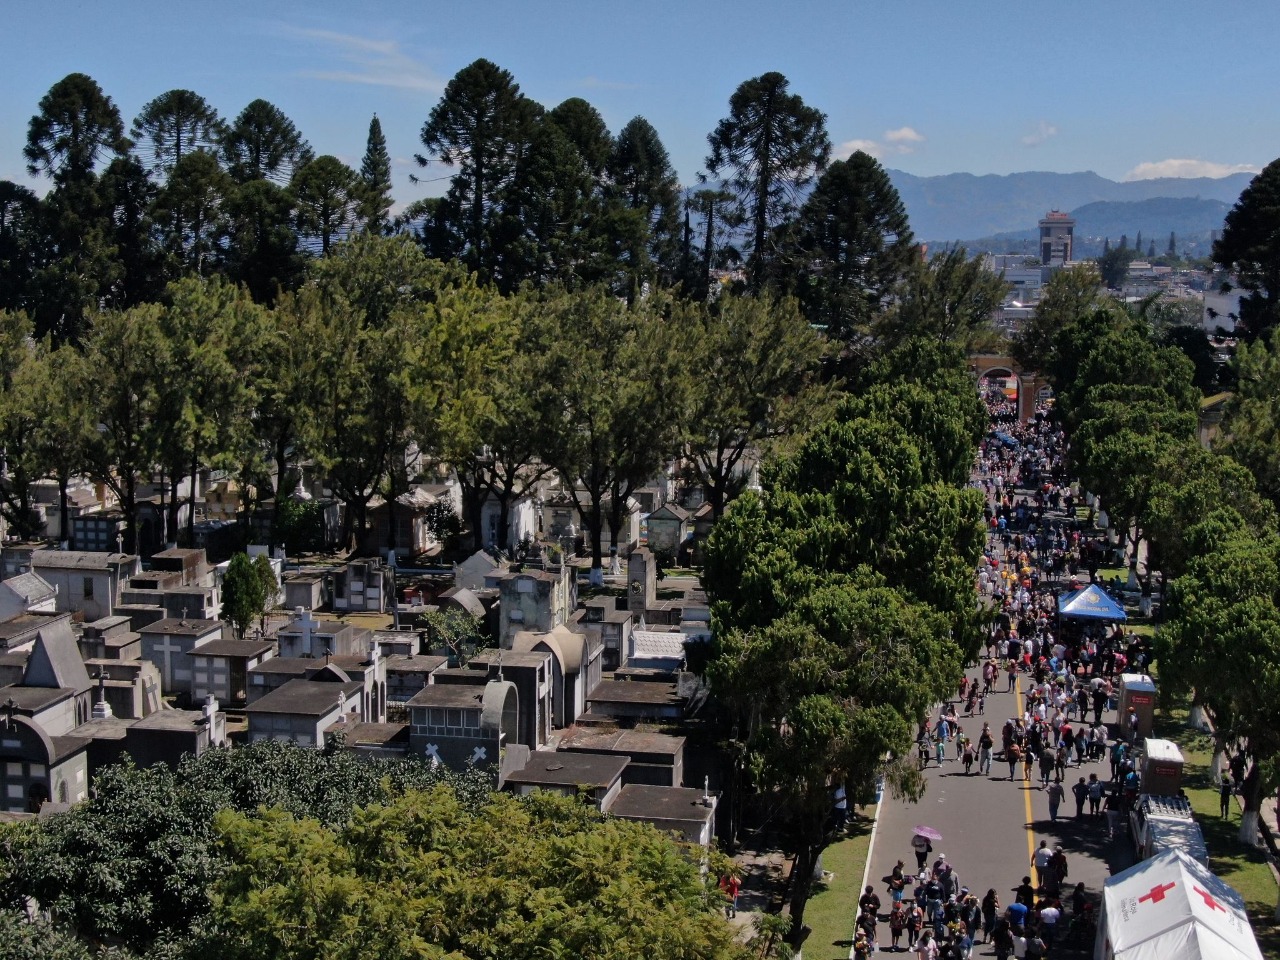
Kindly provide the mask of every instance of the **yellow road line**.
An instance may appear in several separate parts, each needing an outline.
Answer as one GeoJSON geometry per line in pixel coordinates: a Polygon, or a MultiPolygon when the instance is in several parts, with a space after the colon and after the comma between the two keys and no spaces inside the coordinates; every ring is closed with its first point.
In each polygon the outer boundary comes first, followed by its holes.
{"type": "MultiPolygon", "coordinates": [[[[1037,879],[1030,868],[1035,856],[1035,840],[1031,796],[1032,790],[1028,788],[1023,790],[1025,807],[1026,821],[1025,825],[1028,854],[1028,867],[1027,874],[1037,879]]],[[[1024,715],[1021,687],[1021,676],[1018,676],[1015,683],[1015,706],[1019,717],[1024,715]]]]}

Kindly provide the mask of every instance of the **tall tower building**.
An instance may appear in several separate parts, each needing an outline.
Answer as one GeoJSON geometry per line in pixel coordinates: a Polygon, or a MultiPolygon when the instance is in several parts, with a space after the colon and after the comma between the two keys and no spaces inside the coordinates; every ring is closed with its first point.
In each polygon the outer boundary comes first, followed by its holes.
{"type": "Polygon", "coordinates": [[[1045,266],[1065,264],[1072,261],[1073,234],[1075,220],[1068,214],[1053,209],[1039,221],[1041,262],[1045,266]]]}

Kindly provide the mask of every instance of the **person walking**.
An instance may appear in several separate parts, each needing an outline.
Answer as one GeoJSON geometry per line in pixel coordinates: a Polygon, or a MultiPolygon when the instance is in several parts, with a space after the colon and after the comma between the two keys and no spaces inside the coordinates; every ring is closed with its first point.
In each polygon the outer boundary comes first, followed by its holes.
{"type": "Polygon", "coordinates": [[[917,835],[913,835],[911,845],[915,854],[917,863],[917,869],[922,872],[926,866],[928,855],[932,850],[931,843],[927,838],[917,835]]]}
{"type": "Polygon", "coordinates": [[[867,885],[863,894],[859,901],[859,906],[860,910],[874,917],[878,917],[881,905],[881,900],[875,893],[872,885],[867,885]]]}
{"type": "Polygon", "coordinates": [[[1049,811],[1051,821],[1056,821],[1058,818],[1059,807],[1065,795],[1064,788],[1060,782],[1055,782],[1046,787],[1046,794],[1048,798],[1049,811]]]}
{"type": "Polygon", "coordinates": [[[892,948],[894,952],[900,951],[900,941],[908,923],[908,917],[901,901],[897,901],[894,905],[889,917],[889,925],[892,948]]]}
{"type": "Polygon", "coordinates": [[[1072,786],[1072,791],[1076,804],[1076,811],[1075,815],[1077,819],[1082,818],[1084,814],[1084,806],[1089,794],[1089,789],[1085,779],[1082,775],[1076,784],[1072,786]]]}
{"type": "Polygon", "coordinates": [[[1032,858],[1032,862],[1037,880],[1037,890],[1044,890],[1048,888],[1048,877],[1050,862],[1053,856],[1053,852],[1048,846],[1047,840],[1041,840],[1040,844],[1032,858]]]}
{"type": "Polygon", "coordinates": [[[720,886],[728,901],[725,906],[726,918],[736,918],[737,903],[741,885],[741,878],[734,873],[730,873],[722,877],[720,886]]]}
{"type": "Polygon", "coordinates": [[[984,942],[992,941],[993,933],[1000,910],[1000,903],[995,888],[990,888],[981,903],[981,914],[982,912],[984,942]]]}
{"type": "Polygon", "coordinates": [[[1015,742],[1011,742],[1006,750],[1006,759],[1008,763],[1009,771],[1009,781],[1012,782],[1015,778],[1016,768],[1021,758],[1021,752],[1022,748],[1015,742]]]}
{"type": "Polygon", "coordinates": [[[990,777],[994,740],[989,724],[985,724],[978,740],[979,754],[979,772],[983,775],[990,777]]]}
{"type": "Polygon", "coordinates": [[[904,870],[905,866],[903,860],[898,860],[890,875],[887,886],[891,901],[895,905],[900,904],[904,898],[906,880],[904,870]]]}
{"type": "Polygon", "coordinates": [[[1229,776],[1223,775],[1220,790],[1220,815],[1224,820],[1229,818],[1230,805],[1232,794],[1232,785],[1229,776]]]}
{"type": "Polygon", "coordinates": [[[1039,767],[1041,787],[1043,788],[1047,786],[1055,768],[1055,756],[1051,749],[1046,748],[1042,750],[1039,756],[1039,767]]]}
{"type": "Polygon", "coordinates": [[[1097,774],[1090,773],[1087,786],[1090,809],[1090,816],[1099,816],[1104,792],[1104,784],[1098,779],[1097,774]]]}
{"type": "Polygon", "coordinates": [[[906,930],[909,950],[913,950],[924,929],[924,909],[919,903],[915,903],[908,909],[906,930]]]}
{"type": "Polygon", "coordinates": [[[1006,917],[999,917],[993,927],[990,939],[994,946],[996,960],[1007,960],[1015,947],[1010,922],[1006,917]]]}

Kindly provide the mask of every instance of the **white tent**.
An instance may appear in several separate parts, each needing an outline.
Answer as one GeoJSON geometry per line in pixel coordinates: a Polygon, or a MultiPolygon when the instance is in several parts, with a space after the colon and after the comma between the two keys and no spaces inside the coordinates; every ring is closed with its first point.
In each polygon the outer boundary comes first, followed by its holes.
{"type": "Polygon", "coordinates": [[[1095,960],[1263,960],[1245,911],[1243,898],[1232,888],[1180,850],[1169,850],[1108,879],[1104,886],[1102,912],[1094,954],[1095,960]]]}

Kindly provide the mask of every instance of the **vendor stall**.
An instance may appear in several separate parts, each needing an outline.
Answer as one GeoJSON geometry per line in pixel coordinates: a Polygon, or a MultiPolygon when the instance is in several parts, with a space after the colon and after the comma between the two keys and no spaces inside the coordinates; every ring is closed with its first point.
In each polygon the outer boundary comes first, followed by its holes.
{"type": "Polygon", "coordinates": [[[1068,620],[1086,620],[1120,622],[1127,621],[1127,615],[1123,607],[1110,597],[1102,588],[1094,583],[1079,590],[1058,597],[1058,612],[1061,619],[1068,620]]]}

